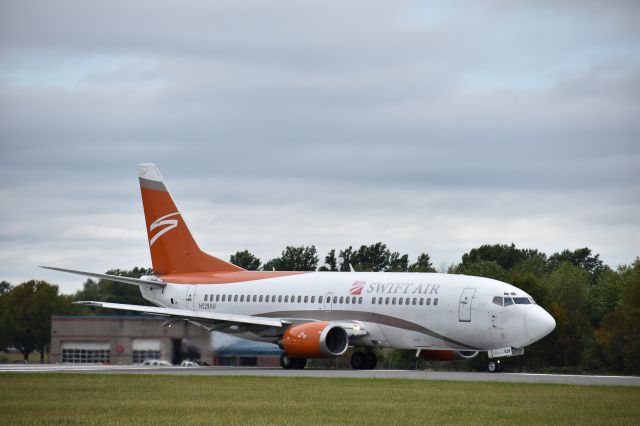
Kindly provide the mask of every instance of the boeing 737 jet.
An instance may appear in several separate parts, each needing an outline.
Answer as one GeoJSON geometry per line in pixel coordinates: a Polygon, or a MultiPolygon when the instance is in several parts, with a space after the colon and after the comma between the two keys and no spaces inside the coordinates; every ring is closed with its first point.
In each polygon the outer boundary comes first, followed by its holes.
{"type": "Polygon", "coordinates": [[[93,301],[76,302],[104,308],[133,311],[166,317],[165,325],[184,320],[209,330],[233,334],[250,340],[273,343],[282,348],[281,364],[284,369],[304,369],[308,358],[340,357],[351,347],[357,348],[350,357],[353,369],[373,369],[378,362],[372,348],[393,348],[413,350],[424,359],[447,360],[474,358],[479,352],[488,352],[490,372],[500,370],[499,358],[524,354],[524,348],[548,335],[555,327],[555,320],[525,292],[509,284],[491,279],[472,276],[432,273],[357,272],[306,272],[248,271],[205,253],[200,250],[175,204],[155,164],[137,165],[153,270],[154,274],[139,279],[50,267],[55,270],[126,283],[138,286],[144,298],[153,303],[154,307],[93,301]]]}

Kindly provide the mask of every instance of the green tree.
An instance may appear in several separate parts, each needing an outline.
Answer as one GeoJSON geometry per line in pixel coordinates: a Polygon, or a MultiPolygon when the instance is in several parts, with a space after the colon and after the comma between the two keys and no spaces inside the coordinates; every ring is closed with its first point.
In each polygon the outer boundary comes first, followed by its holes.
{"type": "Polygon", "coordinates": [[[25,361],[28,361],[29,355],[34,351],[40,352],[40,361],[44,363],[44,355],[49,349],[51,333],[51,315],[56,314],[65,314],[71,310],[70,299],[58,296],[58,287],[43,281],[30,280],[15,287],[6,296],[2,322],[12,345],[19,349],[23,356],[25,361]]]}
{"type": "Polygon", "coordinates": [[[388,271],[397,272],[407,272],[409,268],[409,259],[407,254],[402,255],[398,252],[391,252],[389,259],[389,266],[388,271]]]}
{"type": "Polygon", "coordinates": [[[312,271],[316,270],[319,260],[315,246],[303,246],[297,247],[289,246],[282,252],[281,257],[273,259],[266,263],[263,267],[264,270],[295,271],[312,271]]]}
{"type": "Polygon", "coordinates": [[[339,252],[340,265],[339,270],[343,272],[347,272],[350,271],[350,265],[354,265],[356,258],[356,254],[351,245],[347,248],[339,252]]]}
{"type": "Polygon", "coordinates": [[[549,287],[551,302],[549,309],[551,314],[556,319],[556,329],[547,339],[549,344],[553,351],[547,354],[550,361],[559,366],[581,366],[581,358],[584,348],[590,345],[595,339],[594,333],[589,321],[587,310],[587,301],[589,285],[589,273],[567,262],[562,262],[550,277],[549,287]]]}
{"type": "Polygon", "coordinates": [[[569,250],[565,250],[560,253],[555,253],[548,258],[548,267],[551,272],[558,268],[561,263],[565,262],[569,262],[573,265],[588,272],[590,275],[590,280],[592,284],[596,282],[598,274],[604,270],[604,264],[599,258],[599,254],[592,255],[591,249],[586,247],[571,251],[569,250]]]}
{"type": "Polygon", "coordinates": [[[325,265],[327,266],[323,266],[318,270],[327,271],[338,271],[338,260],[336,254],[336,249],[331,249],[325,258],[325,265]]]}
{"type": "Polygon", "coordinates": [[[436,270],[433,266],[432,262],[431,262],[429,254],[425,253],[421,253],[418,257],[417,262],[413,264],[409,267],[409,272],[436,272],[436,270]]]}
{"type": "Polygon", "coordinates": [[[0,296],[6,294],[11,291],[12,287],[13,288],[11,284],[9,282],[2,280],[4,281],[0,282],[0,296]]]}
{"type": "Polygon", "coordinates": [[[484,261],[489,261],[494,262],[500,266],[503,270],[509,270],[519,263],[528,259],[535,258],[546,260],[546,255],[536,250],[528,249],[517,249],[514,244],[508,245],[492,244],[494,245],[483,245],[470,251],[462,256],[462,264],[465,268],[473,264],[480,263],[484,261]]]}
{"type": "Polygon", "coordinates": [[[251,270],[255,271],[260,269],[261,263],[260,259],[255,256],[247,250],[242,251],[238,251],[230,257],[230,262],[242,268],[247,270],[251,270]]]}
{"type": "Polygon", "coordinates": [[[630,268],[620,268],[622,287],[619,301],[615,309],[604,316],[601,326],[597,332],[597,341],[603,352],[606,362],[611,370],[623,372],[630,374],[640,374],[640,257],[636,259],[630,268]]]}
{"type": "Polygon", "coordinates": [[[470,263],[466,264],[462,263],[450,269],[450,273],[461,274],[490,278],[502,281],[506,281],[507,272],[499,264],[494,261],[481,260],[474,263],[470,263]]]}

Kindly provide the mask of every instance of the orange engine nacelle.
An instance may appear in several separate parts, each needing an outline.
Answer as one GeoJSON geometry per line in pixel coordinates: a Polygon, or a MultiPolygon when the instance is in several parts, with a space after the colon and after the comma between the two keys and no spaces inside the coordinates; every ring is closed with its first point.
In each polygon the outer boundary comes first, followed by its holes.
{"type": "Polygon", "coordinates": [[[444,350],[420,350],[420,357],[428,361],[450,361],[471,359],[478,355],[479,351],[466,351],[444,350]]]}
{"type": "Polygon", "coordinates": [[[348,347],[349,340],[345,329],[337,325],[327,322],[310,322],[290,326],[284,333],[280,345],[287,355],[293,358],[313,358],[334,357],[339,356],[345,353],[348,347]]]}

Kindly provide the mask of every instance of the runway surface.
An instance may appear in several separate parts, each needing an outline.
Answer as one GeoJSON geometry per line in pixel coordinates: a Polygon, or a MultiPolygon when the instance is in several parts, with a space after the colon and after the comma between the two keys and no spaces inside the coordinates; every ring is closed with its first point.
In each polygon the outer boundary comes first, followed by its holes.
{"type": "Polygon", "coordinates": [[[529,383],[540,383],[584,385],[640,386],[640,377],[632,376],[602,376],[510,373],[446,372],[403,370],[328,370],[313,369],[297,370],[284,370],[280,368],[232,367],[164,367],[130,366],[34,364],[26,365],[8,364],[0,366],[0,373],[17,372],[39,373],[50,372],[109,374],[146,374],[169,375],[220,376],[254,376],[287,377],[352,378],[399,379],[426,380],[471,381],[529,383]]]}

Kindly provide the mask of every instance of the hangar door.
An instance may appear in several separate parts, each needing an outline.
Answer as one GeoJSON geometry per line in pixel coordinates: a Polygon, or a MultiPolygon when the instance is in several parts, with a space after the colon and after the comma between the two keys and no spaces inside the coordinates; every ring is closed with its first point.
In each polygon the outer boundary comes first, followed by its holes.
{"type": "Polygon", "coordinates": [[[134,339],[132,343],[132,363],[137,364],[142,363],[148,359],[162,359],[161,348],[161,341],[154,339],[134,339]]]}
{"type": "Polygon", "coordinates": [[[61,344],[61,363],[99,363],[104,364],[110,362],[110,343],[107,341],[86,341],[82,342],[74,341],[63,341],[61,344]]]}

